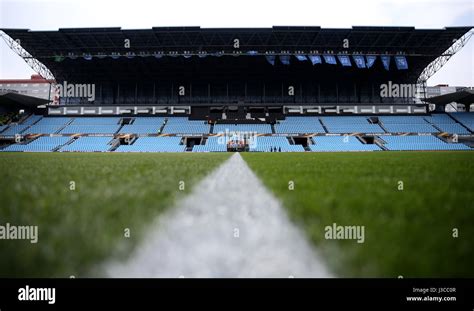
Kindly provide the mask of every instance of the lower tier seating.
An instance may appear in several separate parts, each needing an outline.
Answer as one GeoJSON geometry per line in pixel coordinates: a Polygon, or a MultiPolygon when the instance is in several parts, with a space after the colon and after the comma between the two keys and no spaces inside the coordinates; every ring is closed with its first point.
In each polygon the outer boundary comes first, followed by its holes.
{"type": "Polygon", "coordinates": [[[312,139],[314,143],[313,145],[309,145],[310,150],[316,152],[328,152],[351,151],[380,151],[381,149],[378,145],[374,144],[365,144],[360,141],[357,137],[353,136],[346,136],[317,136],[312,139]]]}

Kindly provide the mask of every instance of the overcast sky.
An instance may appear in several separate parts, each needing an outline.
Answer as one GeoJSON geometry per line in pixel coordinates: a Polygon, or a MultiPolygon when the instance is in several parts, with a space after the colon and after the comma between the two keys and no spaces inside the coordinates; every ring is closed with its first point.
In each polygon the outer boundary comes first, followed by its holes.
{"type": "MultiPolygon", "coordinates": [[[[474,0],[389,0],[385,1],[365,0],[338,0],[318,1],[314,0],[294,1],[275,0],[271,1],[244,0],[232,1],[206,0],[189,0],[185,1],[173,0],[162,1],[150,0],[109,0],[0,0],[0,28],[28,28],[34,30],[54,30],[71,27],[121,27],[125,29],[150,28],[154,26],[246,27],[270,27],[274,25],[283,26],[320,26],[324,28],[342,28],[354,26],[414,26],[418,28],[442,28],[446,26],[474,26],[474,0]]],[[[429,85],[443,84],[469,86],[474,86],[474,38],[428,81],[429,85]]],[[[0,39],[0,78],[28,78],[33,72],[24,61],[8,48],[4,41],[0,39]]]]}

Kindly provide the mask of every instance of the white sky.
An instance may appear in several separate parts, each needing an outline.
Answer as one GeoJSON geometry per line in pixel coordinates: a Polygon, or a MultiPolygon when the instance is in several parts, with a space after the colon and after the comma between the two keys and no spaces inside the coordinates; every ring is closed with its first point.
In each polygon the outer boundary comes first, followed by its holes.
{"type": "MultiPolygon", "coordinates": [[[[381,0],[336,0],[318,1],[314,0],[292,1],[275,0],[269,1],[246,0],[230,1],[208,0],[168,0],[164,1],[154,0],[102,0],[0,0],[0,28],[26,28],[34,30],[54,30],[71,27],[121,27],[127,29],[150,28],[154,26],[246,27],[296,26],[320,26],[324,28],[344,28],[354,26],[413,26],[417,28],[442,28],[446,26],[474,26],[474,0],[381,0]]],[[[474,38],[428,81],[429,85],[441,84],[474,86],[474,38]]],[[[0,78],[28,78],[33,72],[24,61],[8,48],[4,41],[0,39],[0,78]]]]}

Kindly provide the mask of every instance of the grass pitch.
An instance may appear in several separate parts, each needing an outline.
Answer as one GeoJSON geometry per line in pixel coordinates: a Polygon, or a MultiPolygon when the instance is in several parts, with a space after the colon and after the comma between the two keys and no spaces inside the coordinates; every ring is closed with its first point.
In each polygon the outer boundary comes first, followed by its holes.
{"type": "Polygon", "coordinates": [[[0,225],[37,225],[39,240],[35,245],[26,240],[0,240],[0,277],[50,277],[89,276],[94,265],[112,254],[116,256],[126,256],[131,250],[133,244],[139,240],[143,229],[154,217],[171,205],[177,197],[188,192],[195,183],[229,156],[228,154],[170,154],[48,153],[0,153],[0,225]],[[130,229],[130,238],[125,237],[126,228],[130,229]],[[180,181],[184,181],[184,190],[179,189],[180,181]],[[75,190],[71,190],[71,182],[75,182],[75,190]]]}
{"type": "Polygon", "coordinates": [[[319,247],[326,262],[338,276],[357,277],[474,277],[473,259],[474,255],[474,152],[375,152],[371,153],[281,153],[245,154],[244,158],[254,171],[284,204],[293,220],[302,225],[313,242],[319,247]],[[365,242],[360,244],[353,240],[325,240],[325,227],[333,224],[349,226],[356,225],[365,226],[365,242]],[[294,181],[294,190],[289,190],[289,181],[294,181]],[[454,228],[458,229],[458,238],[453,237],[454,228]],[[403,190],[399,190],[399,181],[403,182],[403,190]]]}
{"type": "MultiPolygon", "coordinates": [[[[474,192],[472,188],[474,175],[474,152],[375,152],[371,153],[285,153],[243,154],[244,158],[253,170],[285,205],[292,219],[303,227],[310,238],[321,251],[326,262],[338,276],[371,277],[435,277],[474,276],[471,262],[474,257],[474,192]],[[365,242],[360,244],[353,240],[328,240],[324,238],[324,228],[333,224],[365,226],[365,242]],[[289,181],[294,181],[294,190],[289,190],[289,181]],[[458,238],[453,237],[453,228],[458,229],[458,238]],[[403,182],[403,190],[399,190],[399,182],[403,182]]],[[[126,256],[140,238],[146,225],[173,203],[176,198],[187,193],[198,181],[227,158],[230,154],[209,153],[203,154],[168,154],[0,153],[0,167],[2,174],[0,181],[0,225],[39,225],[39,242],[33,245],[28,240],[0,240],[0,277],[44,277],[95,276],[94,265],[110,257],[126,256]],[[185,181],[185,190],[179,190],[180,181],[185,181]],[[125,228],[130,229],[130,238],[125,237],[125,228]],[[71,190],[71,181],[75,182],[75,190],[71,190]]]]}

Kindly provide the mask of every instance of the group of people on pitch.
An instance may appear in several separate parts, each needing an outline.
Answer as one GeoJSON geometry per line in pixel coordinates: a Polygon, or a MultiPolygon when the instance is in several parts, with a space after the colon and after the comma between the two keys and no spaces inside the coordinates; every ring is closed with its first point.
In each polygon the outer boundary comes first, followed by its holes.
{"type": "Polygon", "coordinates": [[[271,147],[270,150],[270,152],[281,152],[281,147],[278,147],[278,150],[277,147],[271,147]]]}

